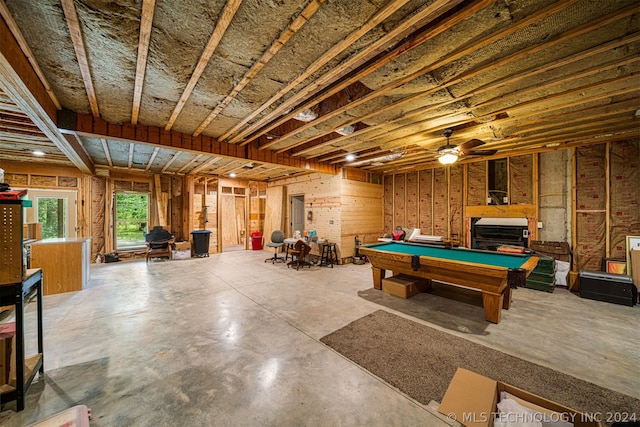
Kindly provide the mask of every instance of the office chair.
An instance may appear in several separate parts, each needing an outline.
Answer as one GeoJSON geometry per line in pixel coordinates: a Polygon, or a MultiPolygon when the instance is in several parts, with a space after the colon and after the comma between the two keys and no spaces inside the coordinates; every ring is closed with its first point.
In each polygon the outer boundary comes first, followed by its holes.
{"type": "Polygon", "coordinates": [[[285,263],[285,259],[277,256],[279,248],[284,247],[284,242],[285,236],[283,230],[274,230],[271,235],[271,242],[267,243],[266,246],[274,248],[274,256],[269,258],[265,260],[265,262],[270,261],[274,264],[280,261],[285,263]]]}

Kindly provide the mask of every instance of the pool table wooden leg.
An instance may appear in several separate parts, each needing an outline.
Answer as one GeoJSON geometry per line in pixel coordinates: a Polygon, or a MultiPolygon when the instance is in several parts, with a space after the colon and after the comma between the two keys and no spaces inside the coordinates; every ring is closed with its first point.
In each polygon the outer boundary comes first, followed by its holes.
{"type": "Polygon", "coordinates": [[[386,274],[386,270],[374,267],[372,267],[373,281],[373,285],[375,289],[382,289],[382,279],[384,279],[386,274]]]}
{"type": "Polygon", "coordinates": [[[483,303],[485,318],[485,320],[495,323],[499,323],[501,318],[501,312],[505,295],[504,293],[500,294],[494,294],[483,292],[483,303]]]}
{"type": "Polygon", "coordinates": [[[512,291],[510,286],[506,286],[504,293],[504,296],[502,304],[502,308],[509,310],[512,300],[512,291]]]}

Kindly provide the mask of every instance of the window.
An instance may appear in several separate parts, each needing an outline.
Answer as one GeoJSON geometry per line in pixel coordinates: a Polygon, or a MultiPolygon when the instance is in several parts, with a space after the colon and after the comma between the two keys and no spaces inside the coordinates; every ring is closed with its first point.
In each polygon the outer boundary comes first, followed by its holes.
{"type": "Polygon", "coordinates": [[[68,211],[67,200],[62,198],[37,197],[37,216],[38,222],[42,224],[42,239],[67,237],[67,219],[68,211]]]}
{"type": "Polygon", "coordinates": [[[116,250],[123,250],[140,248],[145,246],[145,235],[148,231],[149,213],[149,195],[146,193],[116,193],[114,207],[114,227],[115,231],[114,236],[114,245],[116,250]]]}
{"type": "Polygon", "coordinates": [[[27,198],[33,202],[33,208],[25,208],[25,218],[26,222],[31,223],[37,222],[42,224],[42,239],[63,238],[75,238],[77,235],[77,191],[73,190],[68,191],[60,190],[29,189],[27,193],[27,198]]]}

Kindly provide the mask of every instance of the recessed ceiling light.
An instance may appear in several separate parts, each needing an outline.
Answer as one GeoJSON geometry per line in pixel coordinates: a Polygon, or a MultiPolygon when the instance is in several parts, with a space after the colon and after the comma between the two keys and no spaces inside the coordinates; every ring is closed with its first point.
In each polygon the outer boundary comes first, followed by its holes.
{"type": "Polygon", "coordinates": [[[345,160],[348,162],[352,162],[356,159],[356,155],[351,153],[345,156],[345,160]]]}
{"type": "Polygon", "coordinates": [[[228,175],[232,178],[234,178],[238,175],[234,172],[233,172],[228,175]]]}
{"type": "Polygon", "coordinates": [[[36,150],[32,152],[33,155],[38,156],[44,156],[45,154],[44,152],[39,150],[36,150]]]}
{"type": "Polygon", "coordinates": [[[343,136],[351,134],[355,131],[355,126],[353,125],[348,125],[336,130],[335,132],[343,136]]]}
{"type": "Polygon", "coordinates": [[[294,116],[294,119],[305,122],[309,122],[314,120],[318,117],[317,113],[309,109],[304,110],[298,113],[294,116]]]}

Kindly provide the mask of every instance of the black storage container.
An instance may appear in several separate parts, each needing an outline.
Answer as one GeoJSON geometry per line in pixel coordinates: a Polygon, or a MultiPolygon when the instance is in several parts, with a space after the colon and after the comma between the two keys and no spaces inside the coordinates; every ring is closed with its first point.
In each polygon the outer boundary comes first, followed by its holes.
{"type": "Polygon", "coordinates": [[[630,276],[597,271],[588,271],[584,270],[579,272],[579,279],[580,297],[619,304],[633,306],[637,301],[637,290],[630,276]]]}
{"type": "Polygon", "coordinates": [[[209,230],[196,230],[191,232],[193,239],[193,249],[195,257],[209,257],[209,242],[211,231],[209,230]]]}

